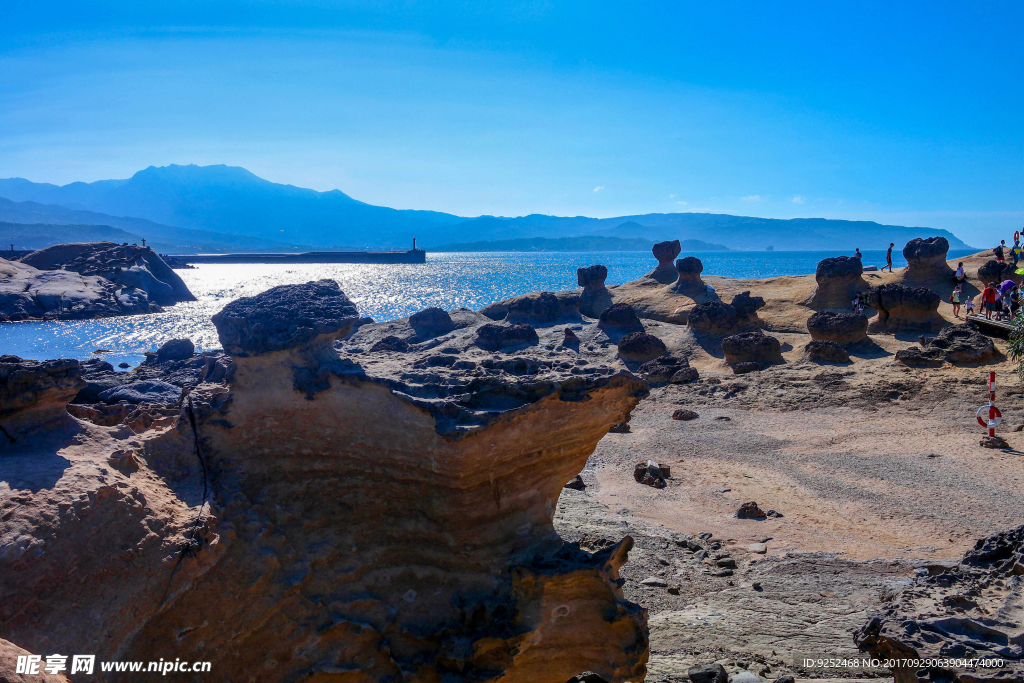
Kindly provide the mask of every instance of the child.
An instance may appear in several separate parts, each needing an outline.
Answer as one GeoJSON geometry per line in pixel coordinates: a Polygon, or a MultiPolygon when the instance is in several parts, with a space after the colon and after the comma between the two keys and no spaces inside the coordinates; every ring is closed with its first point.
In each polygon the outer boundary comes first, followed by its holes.
{"type": "Polygon", "coordinates": [[[950,298],[950,302],[953,306],[954,318],[960,318],[959,311],[960,313],[961,297],[961,289],[958,285],[952,292],[950,298]]]}
{"type": "Polygon", "coordinates": [[[965,318],[969,316],[973,313],[974,309],[974,301],[973,297],[967,297],[965,304],[965,318]]]}

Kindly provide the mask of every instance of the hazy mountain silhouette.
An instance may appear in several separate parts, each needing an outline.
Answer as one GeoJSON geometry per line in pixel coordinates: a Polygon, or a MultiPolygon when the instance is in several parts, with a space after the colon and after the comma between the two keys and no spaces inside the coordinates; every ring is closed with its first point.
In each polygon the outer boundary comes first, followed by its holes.
{"type": "MultiPolygon", "coordinates": [[[[504,240],[536,237],[555,238],[594,235],[653,239],[694,239],[723,244],[732,249],[761,250],[772,244],[777,250],[811,249],[818,250],[884,249],[890,241],[901,244],[914,237],[944,235],[954,249],[967,246],[946,230],[881,225],[873,222],[832,220],[816,218],[783,220],[696,213],[652,214],[601,219],[534,215],[511,218],[484,216],[470,219],[433,211],[399,210],[362,203],[337,190],[323,192],[266,181],[242,168],[225,166],[172,166],[146,168],[126,180],[109,180],[58,186],[16,178],[0,180],[0,196],[16,201],[30,201],[123,217],[132,216],[170,226],[217,233],[240,235],[289,244],[305,244],[320,248],[348,245],[356,247],[408,247],[415,236],[423,247],[482,240],[504,240]]],[[[97,224],[93,219],[77,219],[63,222],[97,224]]],[[[116,228],[138,231],[111,223],[116,228]]]]}

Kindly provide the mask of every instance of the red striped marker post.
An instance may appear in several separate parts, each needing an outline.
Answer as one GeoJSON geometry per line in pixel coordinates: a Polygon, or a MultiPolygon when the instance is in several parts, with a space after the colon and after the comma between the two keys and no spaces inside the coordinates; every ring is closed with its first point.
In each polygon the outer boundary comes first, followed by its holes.
{"type": "Polygon", "coordinates": [[[988,428],[988,435],[991,439],[995,437],[995,428],[1001,421],[1001,413],[994,404],[995,394],[995,371],[989,373],[988,387],[989,389],[989,402],[986,406],[982,406],[977,413],[977,419],[980,425],[988,428]],[[981,415],[987,410],[988,414],[987,422],[981,415]]]}

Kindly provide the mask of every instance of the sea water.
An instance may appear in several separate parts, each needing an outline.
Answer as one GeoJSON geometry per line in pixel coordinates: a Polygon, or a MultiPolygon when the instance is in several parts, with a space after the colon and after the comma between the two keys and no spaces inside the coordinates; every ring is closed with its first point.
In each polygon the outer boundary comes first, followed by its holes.
{"type": "MultiPolygon", "coordinates": [[[[114,365],[125,362],[135,365],[167,339],[190,338],[201,351],[221,348],[210,317],[233,299],[254,295],[275,286],[328,278],[336,280],[363,315],[382,321],[404,317],[427,307],[478,309],[492,302],[533,291],[563,291],[577,288],[576,268],[603,263],[608,269],[607,285],[631,281],[651,271],[656,263],[650,252],[484,252],[475,253],[429,253],[425,264],[205,264],[177,271],[198,300],[169,307],[162,313],[80,321],[0,323],[0,353],[35,359],[92,357],[95,351],[114,365]]],[[[746,278],[812,274],[821,259],[842,254],[835,252],[736,251],[695,253],[704,263],[704,274],[746,278]]],[[[885,251],[864,251],[864,265],[885,265],[885,251]]],[[[894,267],[906,266],[899,250],[893,250],[894,267]]],[[[950,260],[975,250],[950,251],[950,260]]]]}

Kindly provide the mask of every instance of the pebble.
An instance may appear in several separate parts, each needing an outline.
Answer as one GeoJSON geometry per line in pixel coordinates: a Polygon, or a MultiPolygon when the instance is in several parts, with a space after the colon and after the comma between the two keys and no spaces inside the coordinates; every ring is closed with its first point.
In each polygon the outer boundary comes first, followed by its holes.
{"type": "Polygon", "coordinates": [[[668,587],[667,581],[658,577],[651,576],[641,581],[641,585],[652,587],[668,587]]]}
{"type": "Polygon", "coordinates": [[[679,595],[681,590],[677,587],[673,586],[668,588],[667,592],[672,595],[679,595]]]}
{"type": "Polygon", "coordinates": [[[748,546],[748,552],[758,554],[765,554],[767,551],[767,546],[763,543],[753,543],[748,546]]]}
{"type": "Polygon", "coordinates": [[[716,561],[717,566],[724,568],[733,568],[737,567],[735,559],[729,557],[725,557],[717,560],[716,561]]]}
{"type": "Polygon", "coordinates": [[[755,590],[761,590],[762,586],[761,582],[755,580],[752,584],[752,588],[755,590]]]}

